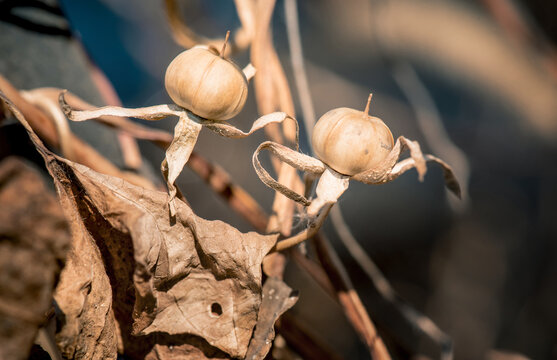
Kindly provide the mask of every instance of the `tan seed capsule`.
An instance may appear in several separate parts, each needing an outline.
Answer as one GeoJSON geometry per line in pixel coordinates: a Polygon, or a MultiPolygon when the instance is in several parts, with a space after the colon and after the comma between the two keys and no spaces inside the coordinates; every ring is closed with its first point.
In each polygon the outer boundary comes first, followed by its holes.
{"type": "Polygon", "coordinates": [[[394,145],[394,140],[391,132],[381,119],[368,115],[369,104],[371,99],[371,94],[364,112],[348,108],[339,108],[329,111],[320,118],[313,129],[312,144],[314,151],[321,160],[334,170],[342,174],[351,176],[374,168],[387,157],[394,145]]]}
{"type": "Polygon", "coordinates": [[[193,48],[179,54],[168,66],[165,77],[165,87],[172,100],[178,105],[183,107],[204,118],[215,120],[227,120],[238,114],[244,106],[247,97],[248,87],[248,82],[243,72],[232,62],[220,56],[215,49],[193,48]]]}

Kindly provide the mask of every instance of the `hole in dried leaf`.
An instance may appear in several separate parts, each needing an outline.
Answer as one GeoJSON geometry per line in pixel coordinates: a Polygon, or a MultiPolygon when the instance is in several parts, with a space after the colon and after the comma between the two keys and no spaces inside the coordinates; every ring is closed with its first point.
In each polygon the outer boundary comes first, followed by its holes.
{"type": "Polygon", "coordinates": [[[213,317],[217,317],[221,316],[223,312],[220,304],[215,302],[216,303],[212,303],[210,309],[210,315],[213,317]]]}

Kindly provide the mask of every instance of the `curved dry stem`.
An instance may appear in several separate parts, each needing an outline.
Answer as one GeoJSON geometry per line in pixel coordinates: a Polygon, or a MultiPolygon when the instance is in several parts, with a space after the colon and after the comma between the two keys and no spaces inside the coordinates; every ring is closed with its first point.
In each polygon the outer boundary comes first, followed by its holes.
{"type": "MultiPolygon", "coordinates": [[[[200,44],[220,48],[225,40],[224,38],[208,38],[200,35],[191,30],[182,16],[176,0],[165,0],[165,9],[166,13],[174,40],[180,45],[186,48],[190,48],[200,44]]],[[[236,3],[237,9],[242,26],[234,31],[233,41],[230,41],[226,54],[220,54],[223,56],[229,56],[234,53],[247,49],[253,36],[253,27],[251,30],[246,26],[249,26],[249,17],[250,8],[244,3],[237,1],[236,3]]]]}
{"type": "Polygon", "coordinates": [[[73,149],[71,131],[65,115],[58,105],[57,101],[46,96],[39,91],[35,90],[31,90],[29,91],[22,91],[20,92],[23,98],[34,105],[40,108],[44,112],[50,116],[55,126],[60,143],[60,148],[63,156],[75,162],[76,158],[73,149]]]}
{"type": "Polygon", "coordinates": [[[272,248],[270,252],[282,251],[298,244],[314,236],[319,230],[325,221],[330,210],[334,204],[327,204],[322,210],[317,218],[312,221],[306,229],[295,235],[286,239],[280,241],[272,248]]]}
{"type": "Polygon", "coordinates": [[[271,141],[267,141],[259,145],[254,153],[252,159],[253,165],[258,176],[262,182],[271,188],[279,192],[288,198],[305,206],[309,206],[311,202],[305,197],[283,185],[271,177],[261,164],[258,157],[259,153],[263,150],[268,150],[278,157],[282,161],[297,169],[318,175],[325,171],[325,166],[321,161],[306,155],[297,152],[287,147],[271,141]]]}
{"type": "Polygon", "coordinates": [[[169,116],[179,116],[188,110],[173,104],[165,104],[142,108],[131,109],[115,106],[110,106],[100,107],[96,109],[79,111],[75,110],[66,102],[65,97],[66,90],[65,90],[59,94],[59,102],[60,106],[68,118],[73,121],[84,121],[99,118],[105,116],[133,117],[151,121],[157,121],[169,116]]]}

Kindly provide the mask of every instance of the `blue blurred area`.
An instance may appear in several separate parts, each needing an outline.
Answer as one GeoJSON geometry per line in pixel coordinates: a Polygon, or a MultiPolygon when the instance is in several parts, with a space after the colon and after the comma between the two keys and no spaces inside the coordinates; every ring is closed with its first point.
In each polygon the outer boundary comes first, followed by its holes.
{"type": "Polygon", "coordinates": [[[142,106],[144,98],[148,96],[150,89],[160,86],[160,80],[152,77],[138,64],[123,45],[125,41],[125,32],[135,26],[130,21],[116,14],[101,1],[75,1],[67,0],[60,3],[69,20],[72,30],[81,42],[93,61],[98,65],[111,81],[122,101],[128,106],[142,106]]]}

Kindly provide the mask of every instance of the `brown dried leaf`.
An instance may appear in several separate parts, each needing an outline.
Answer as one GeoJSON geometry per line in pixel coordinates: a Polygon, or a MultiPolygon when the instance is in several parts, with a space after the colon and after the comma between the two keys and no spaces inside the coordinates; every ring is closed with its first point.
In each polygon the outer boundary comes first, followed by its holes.
{"type": "Polygon", "coordinates": [[[100,252],[95,243],[95,239],[91,235],[80,220],[77,205],[69,199],[70,193],[66,191],[61,183],[55,178],[56,185],[62,205],[70,224],[73,239],[71,248],[66,265],[61,275],[60,282],[56,290],[54,297],[62,315],[63,322],[62,327],[56,335],[56,341],[64,357],[71,359],[115,359],[117,355],[117,339],[115,319],[112,307],[112,294],[109,279],[106,273],[100,252]]]}
{"type": "Polygon", "coordinates": [[[55,292],[54,297],[61,312],[61,329],[57,335],[56,340],[64,357],[74,359],[115,359],[117,354],[117,340],[115,323],[112,308],[112,294],[110,290],[110,283],[104,267],[100,252],[96,245],[93,237],[85,227],[81,219],[78,204],[72,201],[74,196],[79,197],[79,194],[71,194],[74,179],[68,178],[62,179],[56,175],[61,174],[72,162],[64,159],[65,163],[56,163],[58,158],[46,149],[21,113],[1,91],[0,96],[12,113],[26,129],[31,139],[39,152],[45,160],[46,165],[53,178],[66,218],[69,222],[72,235],[72,242],[66,265],[60,277],[60,281],[55,292]]]}
{"type": "Polygon", "coordinates": [[[70,236],[62,210],[55,197],[45,186],[38,172],[18,158],[6,158],[0,164],[0,270],[0,334],[0,359],[26,359],[39,326],[46,320],[46,314],[52,305],[52,295],[70,243],[70,236]]]}
{"type": "Polygon", "coordinates": [[[298,299],[298,294],[282,281],[279,278],[269,277],[263,287],[263,298],[258,317],[256,328],[246,356],[246,360],[255,360],[264,359],[270,349],[275,336],[274,325],[280,316],[294,305],[298,299]]]}
{"type": "MultiPolygon", "coordinates": [[[[129,332],[140,335],[153,334],[152,339],[161,332],[172,335],[189,334],[202,337],[212,346],[216,347],[234,357],[243,357],[246,352],[261,301],[261,263],[263,258],[275,244],[278,235],[262,235],[252,232],[244,234],[226,223],[201,219],[182,201],[176,200],[176,218],[170,224],[166,208],[167,194],[134,186],[121,179],[98,173],[84,166],[70,162],[51,153],[45,148],[16,109],[10,108],[26,127],[55,180],[64,205],[84,238],[94,240],[95,249],[102,254],[112,286],[115,314],[119,323],[125,348],[142,346],[129,339],[129,332]],[[133,330],[128,325],[133,317],[133,330]]],[[[108,298],[112,292],[108,291],[103,294],[108,298]]],[[[78,288],[87,289],[85,282],[78,288]]],[[[89,305],[86,297],[84,306],[89,305]]],[[[91,260],[95,254],[90,252],[91,260]]]]}

